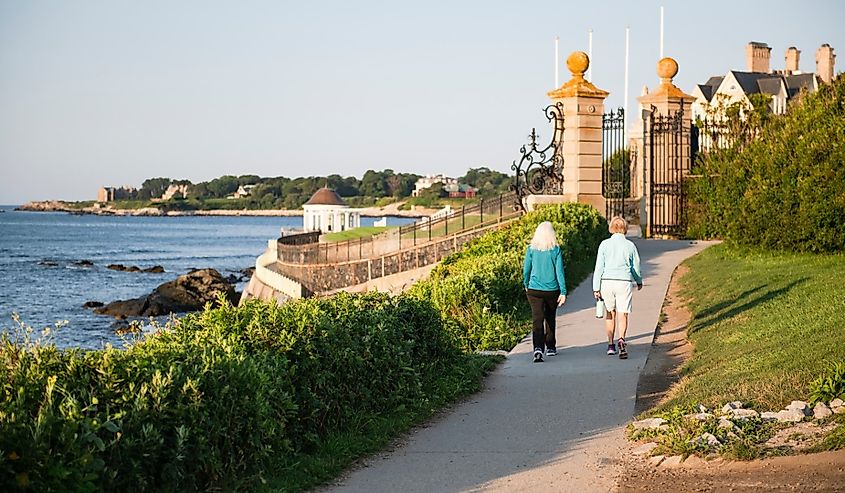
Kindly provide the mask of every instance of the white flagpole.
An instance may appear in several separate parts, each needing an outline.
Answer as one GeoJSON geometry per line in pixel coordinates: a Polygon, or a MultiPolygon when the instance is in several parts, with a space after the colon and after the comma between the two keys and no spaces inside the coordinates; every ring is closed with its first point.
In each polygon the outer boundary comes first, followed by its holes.
{"type": "Polygon", "coordinates": [[[629,34],[630,28],[626,25],[625,34],[625,52],[624,75],[624,102],[623,109],[624,107],[623,124],[623,134],[627,136],[627,128],[629,93],[629,34]]]}
{"type": "Polygon", "coordinates": [[[660,44],[659,49],[660,59],[664,58],[664,8],[662,5],[660,8],[660,44]]]}
{"type": "Polygon", "coordinates": [[[559,38],[557,35],[555,38],[555,79],[554,77],[555,83],[554,87],[557,88],[560,86],[559,81],[559,38]]]}
{"type": "Polygon", "coordinates": [[[587,75],[587,81],[591,82],[592,80],[591,73],[592,75],[592,67],[593,63],[592,56],[593,58],[592,51],[592,46],[593,30],[589,28],[588,33],[588,53],[589,63],[587,75]]]}

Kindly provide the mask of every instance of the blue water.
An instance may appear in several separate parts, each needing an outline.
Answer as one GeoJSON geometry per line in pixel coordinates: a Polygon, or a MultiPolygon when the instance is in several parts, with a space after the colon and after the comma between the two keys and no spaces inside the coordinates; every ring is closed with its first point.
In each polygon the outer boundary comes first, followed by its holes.
{"type": "MultiPolygon", "coordinates": [[[[278,237],[281,228],[302,228],[302,217],[201,217],[197,216],[163,217],[101,216],[13,211],[14,206],[0,206],[4,211],[0,216],[0,331],[14,328],[12,314],[17,313],[23,322],[37,329],[52,325],[58,321],[68,321],[67,325],[54,333],[53,340],[58,346],[96,348],[108,343],[119,345],[122,339],[113,332],[116,326],[113,318],[96,314],[81,306],[87,301],[110,302],[119,299],[136,298],[151,292],[155,287],[195,268],[215,268],[226,277],[254,265],[255,258],[263,252],[269,239],[278,237]],[[105,268],[113,263],[144,268],[160,264],[167,272],[159,274],[120,272],[105,268]],[[95,264],[89,268],[74,264],[81,260],[90,260],[95,264]]],[[[388,225],[404,224],[410,220],[402,218],[388,218],[388,225]]],[[[361,218],[362,225],[371,225],[375,218],[361,218]]]]}

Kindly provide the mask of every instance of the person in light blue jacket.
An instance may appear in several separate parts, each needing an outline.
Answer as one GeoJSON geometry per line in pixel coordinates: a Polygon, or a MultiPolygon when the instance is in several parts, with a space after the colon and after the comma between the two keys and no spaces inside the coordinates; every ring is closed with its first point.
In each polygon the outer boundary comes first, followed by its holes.
{"type": "Polygon", "coordinates": [[[565,304],[567,294],[562,253],[557,241],[556,234],[550,222],[542,222],[537,228],[525,255],[523,269],[523,283],[532,313],[533,358],[535,363],[543,362],[544,350],[546,356],[556,356],[556,307],[565,304]]]}
{"type": "Polygon", "coordinates": [[[613,235],[601,243],[598,250],[593,279],[593,289],[596,300],[603,300],[606,311],[605,320],[608,342],[607,355],[615,355],[618,348],[620,359],[626,359],[628,354],[625,340],[629,315],[632,311],[633,284],[636,284],[638,290],[642,289],[643,284],[638,251],[634,243],[625,238],[628,225],[625,219],[617,216],[612,218],[609,225],[609,231],[613,235]],[[615,326],[618,320],[619,335],[618,344],[614,344],[615,326]]]}

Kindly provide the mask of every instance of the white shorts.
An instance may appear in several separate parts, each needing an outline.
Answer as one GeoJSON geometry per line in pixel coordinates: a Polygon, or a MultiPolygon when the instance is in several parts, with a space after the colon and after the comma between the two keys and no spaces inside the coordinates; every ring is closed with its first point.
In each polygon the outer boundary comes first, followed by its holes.
{"type": "Polygon", "coordinates": [[[619,313],[632,313],[633,288],[634,284],[630,281],[614,280],[602,280],[600,291],[607,311],[612,311],[616,310],[619,313]]]}

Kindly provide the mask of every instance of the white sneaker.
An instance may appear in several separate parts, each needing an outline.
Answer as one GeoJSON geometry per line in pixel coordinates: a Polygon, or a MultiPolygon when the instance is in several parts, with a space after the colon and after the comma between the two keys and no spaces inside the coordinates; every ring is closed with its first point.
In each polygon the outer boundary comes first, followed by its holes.
{"type": "Polygon", "coordinates": [[[543,362],[543,351],[540,349],[535,349],[533,355],[533,362],[535,363],[539,363],[543,362]]]}

